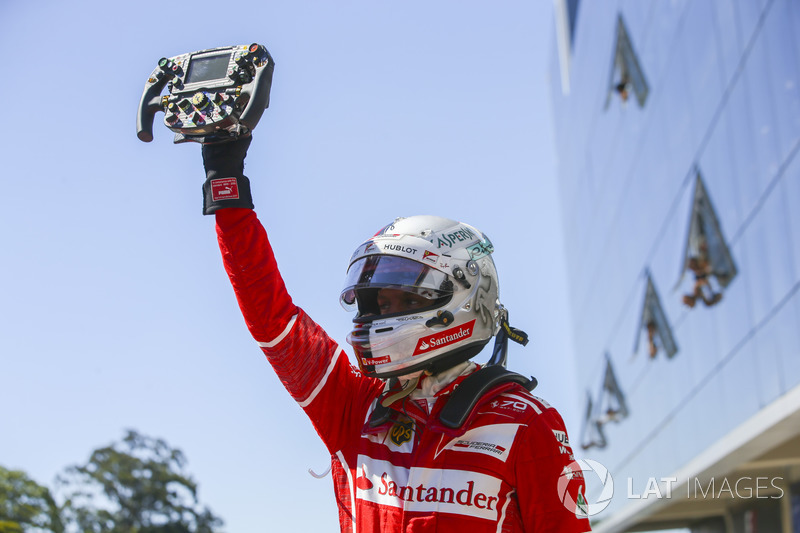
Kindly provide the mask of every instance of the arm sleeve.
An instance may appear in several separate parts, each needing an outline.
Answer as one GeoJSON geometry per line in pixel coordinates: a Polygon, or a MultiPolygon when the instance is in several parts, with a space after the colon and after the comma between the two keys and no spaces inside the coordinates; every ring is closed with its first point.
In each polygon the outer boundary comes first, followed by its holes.
{"type": "Polygon", "coordinates": [[[592,531],[586,512],[584,478],[579,465],[575,461],[562,418],[551,406],[532,420],[524,434],[517,462],[517,494],[525,532],[530,533],[579,533],[592,531]]]}
{"type": "Polygon", "coordinates": [[[266,233],[255,213],[249,209],[232,208],[216,211],[217,234],[224,265],[231,282],[248,329],[267,357],[284,386],[309,417],[331,453],[344,448],[347,440],[359,436],[369,405],[382,388],[380,380],[365,378],[351,365],[345,353],[313,320],[294,304],[286,289],[266,233]]]}

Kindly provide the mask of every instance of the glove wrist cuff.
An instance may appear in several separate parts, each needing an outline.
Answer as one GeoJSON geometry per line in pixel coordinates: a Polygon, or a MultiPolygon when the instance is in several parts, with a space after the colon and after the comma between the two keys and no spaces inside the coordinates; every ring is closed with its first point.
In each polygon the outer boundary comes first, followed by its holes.
{"type": "Polygon", "coordinates": [[[204,200],[203,215],[211,215],[220,209],[229,208],[243,208],[254,209],[249,179],[245,176],[241,175],[235,175],[226,177],[218,172],[208,172],[206,180],[203,185],[203,194],[204,200]]]}

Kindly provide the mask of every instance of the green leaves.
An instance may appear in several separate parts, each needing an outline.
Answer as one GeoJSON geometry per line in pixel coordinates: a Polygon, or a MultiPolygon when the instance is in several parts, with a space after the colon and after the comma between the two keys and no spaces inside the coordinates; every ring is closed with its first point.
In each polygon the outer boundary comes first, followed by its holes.
{"type": "Polygon", "coordinates": [[[30,528],[39,528],[58,533],[64,532],[64,527],[61,521],[59,510],[48,488],[42,486],[31,479],[24,472],[17,470],[8,470],[0,465],[0,533],[20,533],[30,528]]]}
{"type": "Polygon", "coordinates": [[[186,458],[180,450],[171,448],[164,440],[148,437],[129,429],[121,442],[94,450],[85,464],[69,466],[57,479],[58,494],[63,495],[63,504],[59,507],[46,487],[40,486],[21,471],[10,471],[0,467],[0,533],[22,533],[36,528],[54,533],[77,531],[88,533],[209,533],[219,530],[223,522],[206,507],[200,507],[197,496],[197,483],[185,472],[186,458]]]}

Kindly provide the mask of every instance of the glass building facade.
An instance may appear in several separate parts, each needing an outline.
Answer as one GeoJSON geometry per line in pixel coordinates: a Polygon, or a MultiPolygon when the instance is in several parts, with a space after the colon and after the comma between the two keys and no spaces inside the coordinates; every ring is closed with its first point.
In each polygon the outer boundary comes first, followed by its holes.
{"type": "Polygon", "coordinates": [[[603,464],[614,479],[613,498],[587,475],[587,495],[595,531],[635,531],[682,527],[697,532],[800,532],[800,156],[800,3],[795,0],[620,0],[596,1],[556,0],[556,26],[550,74],[578,380],[586,395],[586,415],[581,433],[571,435],[576,455],[603,464]]]}

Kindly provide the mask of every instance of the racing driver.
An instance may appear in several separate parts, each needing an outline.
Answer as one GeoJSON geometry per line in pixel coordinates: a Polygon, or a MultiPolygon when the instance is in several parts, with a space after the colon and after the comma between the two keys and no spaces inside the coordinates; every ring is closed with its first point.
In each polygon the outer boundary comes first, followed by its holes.
{"type": "Polygon", "coordinates": [[[289,393],[307,414],[331,455],[333,482],[342,532],[496,532],[573,533],[591,531],[584,498],[584,479],[574,460],[563,421],[555,409],[529,392],[535,382],[505,369],[504,346],[508,339],[526,343],[523,333],[508,326],[506,310],[500,304],[492,244],[484,234],[468,224],[430,215],[396,219],[354,250],[347,273],[340,303],[355,313],[348,341],[355,353],[359,369],[354,369],[344,351],[292,300],[285,287],[265,231],[254,212],[248,177],[244,177],[244,161],[252,136],[229,142],[202,145],[205,172],[203,214],[214,214],[223,261],[248,328],[289,393]],[[493,359],[482,367],[471,361],[495,337],[493,359]]]}

